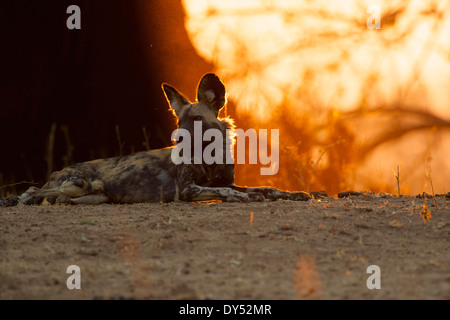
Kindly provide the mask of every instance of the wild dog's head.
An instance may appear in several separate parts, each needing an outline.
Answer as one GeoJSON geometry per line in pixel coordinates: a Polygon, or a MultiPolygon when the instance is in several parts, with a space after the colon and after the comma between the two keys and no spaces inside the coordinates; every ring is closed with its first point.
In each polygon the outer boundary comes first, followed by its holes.
{"type": "Polygon", "coordinates": [[[171,109],[177,118],[178,128],[186,130],[190,134],[192,147],[194,148],[194,140],[202,141],[202,150],[214,140],[214,136],[210,139],[205,132],[209,129],[219,129],[222,135],[224,147],[228,141],[227,147],[232,148],[234,144],[234,124],[232,119],[228,118],[218,118],[219,112],[224,106],[226,102],[226,91],[224,86],[220,79],[214,74],[208,73],[201,79],[197,89],[197,101],[193,104],[182,94],[175,88],[167,84],[163,84],[162,87],[171,109]],[[201,138],[195,135],[201,132],[201,138]]]}

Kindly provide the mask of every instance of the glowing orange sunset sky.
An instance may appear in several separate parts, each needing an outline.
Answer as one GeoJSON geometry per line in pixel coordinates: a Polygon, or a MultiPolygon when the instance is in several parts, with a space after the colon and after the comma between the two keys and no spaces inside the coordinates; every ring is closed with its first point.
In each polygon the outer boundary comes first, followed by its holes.
{"type": "MultiPolygon", "coordinates": [[[[393,188],[392,169],[400,165],[404,174],[402,192],[431,192],[425,172],[431,173],[436,192],[450,191],[450,138],[449,134],[450,106],[450,2],[437,0],[423,1],[360,1],[356,0],[338,1],[272,1],[262,0],[240,1],[213,1],[183,0],[186,16],[185,25],[191,40],[199,55],[215,65],[215,70],[226,83],[230,99],[236,107],[236,113],[247,113],[262,127],[269,122],[274,128],[273,117],[282,108],[294,117],[308,117],[312,122],[326,124],[330,110],[342,120],[353,112],[358,112],[359,120],[347,123],[357,138],[357,146],[369,145],[392,127],[392,114],[379,111],[402,109],[400,120],[405,132],[399,139],[389,139],[371,149],[370,155],[361,159],[352,172],[348,187],[367,189],[377,180],[379,187],[393,188]],[[374,3],[381,9],[381,30],[371,30],[367,27],[368,7],[374,3]],[[428,122],[422,113],[430,114],[442,121],[428,122]]],[[[316,149],[316,158],[323,150],[323,146],[316,149]]],[[[321,134],[319,130],[314,132],[319,140],[321,134]]],[[[280,145],[284,139],[280,134],[280,145]]],[[[323,165],[328,160],[324,156],[323,165]]]]}

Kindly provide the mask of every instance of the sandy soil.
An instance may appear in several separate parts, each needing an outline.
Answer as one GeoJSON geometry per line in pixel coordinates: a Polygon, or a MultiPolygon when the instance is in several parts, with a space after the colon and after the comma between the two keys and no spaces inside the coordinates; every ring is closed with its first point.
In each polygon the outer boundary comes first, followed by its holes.
{"type": "Polygon", "coordinates": [[[450,299],[450,258],[449,245],[450,215],[449,196],[437,196],[436,200],[411,197],[377,197],[373,195],[362,195],[342,199],[330,197],[303,202],[281,201],[245,204],[239,203],[184,203],[86,206],[19,206],[0,209],[0,299],[272,299],[450,299]],[[68,290],[65,282],[71,274],[66,273],[68,265],[78,265],[81,271],[81,289],[68,290]],[[366,272],[369,265],[377,265],[380,269],[381,289],[368,289],[366,281],[372,275],[366,272]],[[420,213],[425,203],[431,214],[431,219],[425,224],[420,213]]]}

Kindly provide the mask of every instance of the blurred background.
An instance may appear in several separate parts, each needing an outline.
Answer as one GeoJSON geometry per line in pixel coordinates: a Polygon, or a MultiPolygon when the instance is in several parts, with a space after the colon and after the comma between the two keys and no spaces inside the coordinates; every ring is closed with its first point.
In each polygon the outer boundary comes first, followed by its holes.
{"type": "Polygon", "coordinates": [[[220,115],[234,117],[238,128],[279,129],[279,172],[271,176],[260,176],[261,165],[236,165],[236,185],[269,185],[283,189],[313,191],[324,190],[331,194],[350,189],[378,192],[398,193],[396,174],[400,179],[400,193],[450,192],[450,2],[441,0],[369,1],[359,0],[333,1],[207,0],[125,1],[34,1],[14,0],[0,3],[4,48],[0,53],[0,196],[23,191],[32,183],[43,184],[50,173],[72,163],[168,146],[175,123],[160,88],[161,82],[168,82],[194,100],[196,84],[205,72],[216,72],[228,88],[228,104],[220,115]],[[73,3],[81,7],[81,30],[66,29],[67,7],[73,3]],[[367,28],[368,7],[374,4],[380,8],[381,30],[367,28]]]}

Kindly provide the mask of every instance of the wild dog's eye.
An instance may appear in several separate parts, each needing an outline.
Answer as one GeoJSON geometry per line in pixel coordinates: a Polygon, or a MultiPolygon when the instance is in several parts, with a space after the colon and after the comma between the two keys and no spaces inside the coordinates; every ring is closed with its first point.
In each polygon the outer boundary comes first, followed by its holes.
{"type": "Polygon", "coordinates": [[[202,121],[203,117],[201,116],[193,116],[193,120],[196,121],[202,121]]]}

